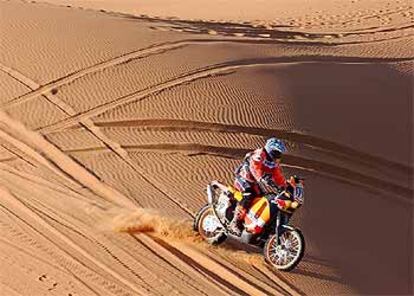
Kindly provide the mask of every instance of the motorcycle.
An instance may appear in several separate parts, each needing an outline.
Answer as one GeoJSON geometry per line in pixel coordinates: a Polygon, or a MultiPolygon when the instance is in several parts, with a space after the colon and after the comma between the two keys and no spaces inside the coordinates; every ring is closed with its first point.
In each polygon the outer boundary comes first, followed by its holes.
{"type": "Polygon", "coordinates": [[[218,181],[211,182],[207,187],[207,195],[208,203],[199,210],[194,219],[193,227],[205,241],[214,246],[223,243],[229,236],[243,243],[256,246],[262,249],[265,261],[277,270],[288,271],[294,269],[301,260],[304,254],[305,248],[304,236],[299,229],[288,224],[290,217],[304,203],[304,179],[293,175],[287,182],[286,189],[278,193],[274,193],[255,198],[252,202],[244,218],[244,228],[239,237],[229,231],[228,227],[233,218],[237,202],[241,201],[243,195],[233,187],[224,185],[218,181]]]}

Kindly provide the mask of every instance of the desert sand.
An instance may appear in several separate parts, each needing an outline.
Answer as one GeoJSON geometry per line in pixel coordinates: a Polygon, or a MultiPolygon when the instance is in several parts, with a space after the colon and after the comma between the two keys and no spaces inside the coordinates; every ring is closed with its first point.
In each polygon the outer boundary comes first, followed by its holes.
{"type": "Polygon", "coordinates": [[[0,295],[324,295],[413,294],[413,106],[414,10],[412,1],[375,1],[371,0],[333,1],[164,1],[64,0],[38,1],[0,0],[0,295]],[[209,246],[192,231],[191,222],[198,209],[206,203],[205,187],[213,178],[231,184],[234,169],[247,151],[260,147],[269,135],[285,139],[290,150],[283,160],[284,174],[299,174],[306,178],[306,201],[291,222],[304,231],[307,247],[305,257],[294,271],[286,273],[271,270],[257,250],[230,242],[218,247],[209,246]]]}

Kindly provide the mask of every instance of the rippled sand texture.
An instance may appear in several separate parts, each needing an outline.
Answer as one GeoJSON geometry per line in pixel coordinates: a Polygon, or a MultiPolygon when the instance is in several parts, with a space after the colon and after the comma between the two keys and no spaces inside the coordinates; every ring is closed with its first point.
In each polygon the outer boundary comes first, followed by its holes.
{"type": "MultiPolygon", "coordinates": [[[[110,1],[89,7],[84,1],[58,1],[62,6],[14,0],[0,3],[0,295],[262,295],[413,294],[413,185],[412,143],[413,7],[409,1],[333,1],[328,5],[320,2],[311,10],[294,2],[257,18],[263,7],[246,14],[229,11],[226,17],[220,10],[190,17],[187,10],[178,7],[168,16],[160,9],[162,2],[143,3],[142,13],[110,1]],[[259,147],[271,135],[286,139],[290,152],[284,159],[285,174],[297,173],[306,177],[306,204],[293,219],[293,223],[302,229],[306,237],[307,251],[302,263],[291,273],[271,271],[257,251],[231,242],[219,247],[208,246],[190,229],[194,213],[205,203],[205,187],[212,178],[231,183],[233,170],[246,152],[259,147]]],[[[241,0],[242,9],[251,7],[241,0]]]]}

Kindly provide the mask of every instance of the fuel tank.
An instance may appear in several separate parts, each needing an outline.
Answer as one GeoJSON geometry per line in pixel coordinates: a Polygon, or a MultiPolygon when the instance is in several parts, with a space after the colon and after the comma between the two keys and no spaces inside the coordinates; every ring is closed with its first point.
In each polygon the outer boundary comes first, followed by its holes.
{"type": "MultiPolygon", "coordinates": [[[[262,233],[266,226],[271,220],[277,212],[277,207],[276,203],[270,202],[274,199],[274,195],[266,195],[268,196],[258,197],[253,200],[251,205],[245,217],[244,222],[246,231],[253,234],[258,234],[262,233]]],[[[241,192],[230,186],[229,185],[228,189],[233,195],[233,196],[237,202],[241,201],[243,197],[241,192]]]]}
{"type": "Polygon", "coordinates": [[[277,212],[277,205],[271,202],[274,197],[259,197],[254,199],[251,206],[246,215],[244,220],[245,226],[246,231],[254,234],[258,234],[262,233],[266,226],[271,220],[277,212]]]}

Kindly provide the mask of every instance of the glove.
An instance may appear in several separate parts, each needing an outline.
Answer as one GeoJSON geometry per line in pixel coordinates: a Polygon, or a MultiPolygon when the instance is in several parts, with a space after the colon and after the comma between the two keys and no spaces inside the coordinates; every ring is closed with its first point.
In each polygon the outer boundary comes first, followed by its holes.
{"type": "Polygon", "coordinates": [[[294,209],[297,209],[299,207],[299,203],[295,201],[291,203],[290,207],[294,209]]]}
{"type": "Polygon", "coordinates": [[[290,208],[288,207],[291,207],[292,202],[289,200],[284,200],[278,199],[277,202],[278,205],[281,209],[286,210],[290,208]]]}

